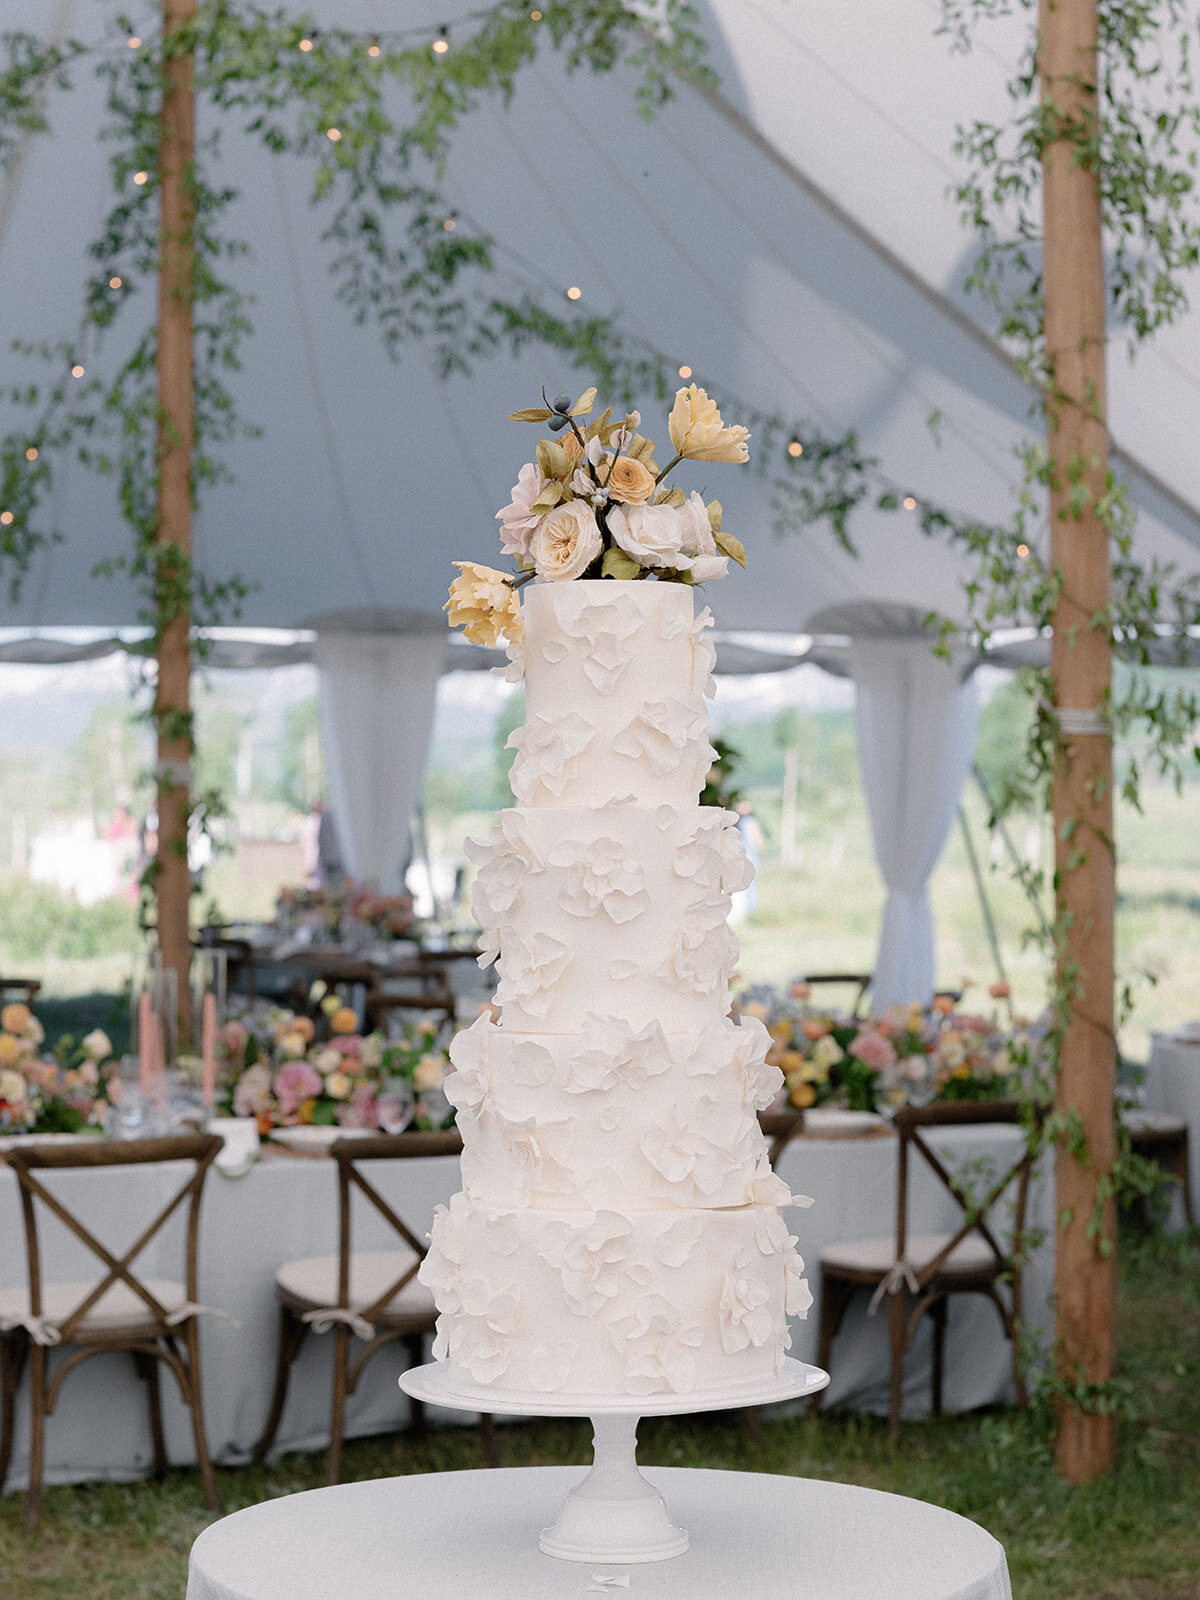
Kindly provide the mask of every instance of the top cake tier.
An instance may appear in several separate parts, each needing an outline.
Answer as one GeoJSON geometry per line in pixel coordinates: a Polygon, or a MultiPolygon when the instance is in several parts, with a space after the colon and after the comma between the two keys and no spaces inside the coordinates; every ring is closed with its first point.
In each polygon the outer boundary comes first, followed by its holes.
{"type": "Polygon", "coordinates": [[[534,807],[596,807],[628,799],[639,805],[694,805],[716,755],[707,739],[708,716],[704,696],[713,692],[714,647],[705,634],[712,621],[707,608],[695,618],[692,588],[680,583],[608,580],[534,584],[524,592],[526,721],[508,740],[517,753],[510,778],[518,805],[534,807]]]}

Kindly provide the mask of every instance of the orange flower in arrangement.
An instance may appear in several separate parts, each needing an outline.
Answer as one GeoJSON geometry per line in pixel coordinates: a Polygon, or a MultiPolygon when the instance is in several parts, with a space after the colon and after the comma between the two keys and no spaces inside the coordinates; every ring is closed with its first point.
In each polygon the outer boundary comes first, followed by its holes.
{"type": "Polygon", "coordinates": [[[819,1039],[831,1031],[831,1025],[828,1019],[817,1019],[812,1018],[803,1020],[802,1029],[807,1038],[814,1041],[819,1039]]]}
{"type": "Polygon", "coordinates": [[[996,982],[990,986],[988,992],[990,997],[997,1000],[1010,998],[1011,992],[1011,985],[1006,982],[996,982]]]}
{"type": "Polygon", "coordinates": [[[789,1100],[792,1105],[798,1109],[804,1109],[813,1105],[816,1097],[815,1087],[809,1082],[799,1081],[790,1089],[789,1100]]]}
{"type": "Polygon", "coordinates": [[[330,1015],[329,1023],[332,1034],[354,1034],[357,1030],[358,1021],[356,1012],[352,1007],[341,1006],[330,1015]]]}
{"type": "Polygon", "coordinates": [[[806,982],[797,982],[792,985],[790,991],[792,997],[799,1000],[804,1000],[810,998],[811,994],[811,985],[806,982]]]}
{"type": "Polygon", "coordinates": [[[952,997],[945,995],[934,996],[931,1009],[943,1015],[949,1015],[954,1011],[955,1002],[952,997]]]}
{"type": "Polygon", "coordinates": [[[288,1026],[289,1031],[300,1035],[307,1043],[311,1043],[315,1036],[315,1024],[310,1017],[303,1015],[293,1016],[288,1026]]]}
{"type": "Polygon", "coordinates": [[[787,1043],[792,1040],[792,1024],[786,1019],[772,1025],[768,1030],[770,1035],[773,1039],[787,1043]]]}

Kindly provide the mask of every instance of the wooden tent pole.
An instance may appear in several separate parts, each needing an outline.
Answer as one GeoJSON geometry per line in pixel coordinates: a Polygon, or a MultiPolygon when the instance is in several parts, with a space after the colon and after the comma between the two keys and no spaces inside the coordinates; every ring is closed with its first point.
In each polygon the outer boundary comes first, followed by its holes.
{"type": "MultiPolygon", "coordinates": [[[[158,832],[156,890],[158,938],[165,968],[176,971],[183,1039],[189,1038],[190,884],[187,855],[187,825],[190,806],[192,745],[190,713],[190,590],[188,572],[191,544],[193,418],[194,160],[193,63],[187,52],[165,61],[159,140],[160,221],[161,228],[157,332],[158,423],[157,434],[156,610],[159,630],[157,685],[154,705],[157,739],[158,832]]],[[[168,36],[195,13],[195,0],[163,0],[164,31],[168,36]]]]}
{"type": "MultiPolygon", "coordinates": [[[[1100,1176],[1110,1173],[1115,1155],[1114,913],[1115,909],[1111,737],[1099,714],[1107,709],[1111,680],[1111,557],[1108,531],[1096,512],[1108,469],[1105,387],[1105,296],[1098,173],[1077,144],[1050,132],[1043,153],[1045,339],[1050,375],[1045,408],[1051,469],[1051,562],[1063,585],[1054,618],[1050,671],[1065,745],[1054,772],[1052,799],[1055,827],[1056,909],[1064,930],[1058,958],[1058,978],[1074,995],[1062,1048],[1057,1107],[1079,1119],[1088,1146],[1085,1166],[1060,1142],[1056,1172],[1059,1226],[1056,1253],[1057,1359],[1064,1380],[1105,1383],[1113,1373],[1116,1215],[1111,1197],[1100,1208],[1101,1238],[1090,1232],[1100,1176]]],[[[1041,94],[1050,117],[1095,129],[1097,122],[1097,0],[1039,0],[1041,94]]],[[[1090,1482],[1112,1468],[1115,1449],[1113,1418],[1063,1401],[1060,1407],[1055,1466],[1070,1482],[1090,1482]]]]}

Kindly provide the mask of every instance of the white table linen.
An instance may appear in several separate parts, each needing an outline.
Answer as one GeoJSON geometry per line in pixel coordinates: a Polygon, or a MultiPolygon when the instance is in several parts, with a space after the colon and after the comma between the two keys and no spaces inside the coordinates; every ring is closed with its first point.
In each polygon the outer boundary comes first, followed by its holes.
{"type": "Polygon", "coordinates": [[[898,1600],[1012,1600],[1003,1547],[977,1524],[924,1502],[848,1485],[763,1474],[646,1467],[643,1474],[663,1495],[671,1519],[690,1533],[690,1550],[674,1559],[626,1568],[551,1559],[538,1551],[537,1532],[555,1520],[565,1496],[581,1479],[584,1469],[535,1467],[379,1479],[280,1498],[241,1511],[205,1529],[192,1548],[186,1600],[294,1600],[301,1594],[331,1600],[418,1596],[423,1600],[563,1600],[575,1595],[636,1593],[643,1600],[898,1600]]]}
{"type": "MultiPolygon", "coordinates": [[[[213,1315],[201,1321],[203,1393],[210,1453],[217,1464],[245,1462],[265,1421],[275,1363],[278,1316],[272,1281],[284,1261],[336,1250],[336,1168],[331,1161],[313,1157],[268,1157],[238,1180],[210,1174],[200,1223],[199,1299],[237,1319],[237,1326],[213,1315]]],[[[47,1431],[47,1483],[136,1478],[150,1471],[150,1443],[143,1392],[128,1357],[100,1356],[69,1377],[47,1431]]],[[[788,1213],[815,1290],[822,1243],[889,1231],[894,1205],[896,1139],[802,1140],[787,1147],[778,1170],[796,1191],[814,1196],[814,1206],[788,1213]]],[[[1010,1356],[994,1308],[976,1297],[962,1297],[952,1305],[945,1386],[947,1408],[960,1409],[1011,1398],[1010,1356]]],[[[67,1171],[55,1177],[67,1202],[106,1222],[108,1240],[129,1242],[178,1180],[170,1166],[67,1171]]],[[[888,1366],[886,1316],[865,1317],[865,1299],[850,1310],[835,1346],[828,1402],[886,1411],[888,1366]]],[[[276,1449],[319,1449],[327,1443],[331,1388],[331,1340],[313,1335],[296,1361],[276,1449]]],[[[435,1207],[459,1186],[458,1159],[442,1157],[373,1164],[367,1173],[415,1231],[427,1229],[435,1207]]],[[[399,1342],[375,1357],[347,1405],[347,1438],[403,1425],[408,1403],[396,1385],[408,1357],[399,1342]]],[[[24,1282],[25,1267],[16,1177],[0,1167],[0,1289],[24,1282]]],[[[942,1141],[958,1160],[1011,1157],[1017,1146],[1013,1127],[960,1128],[942,1141]]],[[[927,1173],[914,1180],[912,1226],[923,1233],[955,1225],[955,1205],[927,1173]]],[[[168,1452],[172,1463],[192,1462],[190,1420],[166,1372],[162,1384],[168,1452]]],[[[929,1407],[929,1335],[922,1331],[906,1363],[905,1412],[916,1415],[929,1407]]],[[[55,1278],[88,1276],[92,1267],[78,1244],[58,1229],[47,1255],[55,1278]]],[[[1027,1275],[1027,1306],[1044,1323],[1053,1262],[1045,1245],[1027,1275]]],[[[27,1387],[22,1390],[8,1491],[24,1486],[29,1450],[27,1387]]],[[[816,1359],[817,1315],[815,1306],[806,1322],[793,1321],[791,1354],[807,1362],[816,1359]]],[[[372,1213],[353,1234],[356,1249],[389,1248],[395,1236],[372,1213]]],[[[147,1274],[178,1275],[180,1257],[165,1239],[141,1265],[147,1274]]],[[[1048,1184],[1034,1187],[1029,1216],[1046,1226],[1053,1208],[1048,1184]]]]}
{"type": "MultiPolygon", "coordinates": [[[[1188,1126],[1192,1214],[1200,1217],[1200,1034],[1157,1032],[1152,1035],[1152,1045],[1142,1092],[1143,1103],[1148,1110],[1167,1112],[1183,1118],[1188,1126]]],[[[1177,1228],[1184,1224],[1182,1201],[1176,1197],[1172,1202],[1171,1224],[1177,1228]]]]}

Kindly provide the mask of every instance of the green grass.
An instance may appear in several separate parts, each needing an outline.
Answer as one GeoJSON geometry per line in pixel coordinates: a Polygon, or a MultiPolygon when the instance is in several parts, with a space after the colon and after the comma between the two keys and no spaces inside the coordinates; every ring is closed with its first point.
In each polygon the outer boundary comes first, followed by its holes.
{"type": "MultiPolygon", "coordinates": [[[[638,1458],[644,1463],[770,1472],[858,1483],[939,1503],[986,1526],[1006,1546],[1016,1600],[1200,1600],[1200,1385],[1195,1372],[1200,1346],[1200,1234],[1163,1243],[1128,1230],[1122,1240],[1121,1369],[1140,1395],[1141,1415],[1122,1424],[1118,1469],[1102,1483],[1074,1489],[1055,1477],[1051,1462],[1051,1422],[1045,1409],[961,1416],[905,1425],[894,1447],[879,1419],[846,1414],[817,1417],[764,1416],[762,1449],[753,1446],[738,1415],[644,1421],[638,1458]]],[[[190,1543],[210,1520],[193,1473],[173,1472],[165,1484],[96,1485],[48,1490],[41,1530],[31,1543],[22,1534],[23,1494],[0,1499],[0,1598],[19,1600],[181,1600],[190,1543]]],[[[481,1466],[478,1436],[472,1429],[449,1428],[425,1434],[355,1441],[345,1451],[348,1480],[481,1466]]],[[[588,1459],[588,1424],[539,1420],[501,1429],[503,1465],[567,1464],[588,1459]]],[[[220,1471],[218,1478],[228,1511],[321,1484],[322,1457],[292,1456],[269,1468],[220,1471]]]]}

